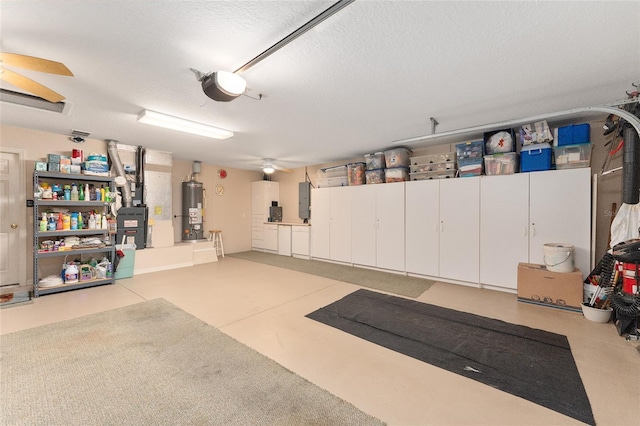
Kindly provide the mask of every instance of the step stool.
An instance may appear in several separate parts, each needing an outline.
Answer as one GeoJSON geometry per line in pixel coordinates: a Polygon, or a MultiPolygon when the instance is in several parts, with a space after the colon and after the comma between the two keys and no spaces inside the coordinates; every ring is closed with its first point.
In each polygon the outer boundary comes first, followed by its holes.
{"type": "Polygon", "coordinates": [[[213,241],[215,250],[216,250],[216,255],[221,256],[224,258],[224,249],[222,239],[222,230],[209,230],[208,240],[213,241]]]}

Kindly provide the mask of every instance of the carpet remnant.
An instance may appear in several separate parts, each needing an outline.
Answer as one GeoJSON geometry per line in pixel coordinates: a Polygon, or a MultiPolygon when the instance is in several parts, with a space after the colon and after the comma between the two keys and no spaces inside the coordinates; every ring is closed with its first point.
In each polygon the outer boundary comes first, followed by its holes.
{"type": "Polygon", "coordinates": [[[1,400],[0,425],[101,425],[131,424],[150,425],[185,424],[246,425],[327,425],[344,424],[379,425],[383,423],[351,405],[162,299],[154,300],[1,336],[0,355],[0,394],[1,400]]]}
{"type": "Polygon", "coordinates": [[[395,351],[512,394],[589,424],[595,424],[591,406],[578,371],[566,336],[428,304],[365,290],[358,290],[333,303],[307,315],[307,317],[395,351]]]}
{"type": "Polygon", "coordinates": [[[301,272],[350,283],[372,289],[408,297],[416,298],[429,289],[436,282],[432,280],[404,275],[380,271],[323,261],[302,259],[257,251],[247,251],[227,255],[227,256],[294,270],[301,272]]]}

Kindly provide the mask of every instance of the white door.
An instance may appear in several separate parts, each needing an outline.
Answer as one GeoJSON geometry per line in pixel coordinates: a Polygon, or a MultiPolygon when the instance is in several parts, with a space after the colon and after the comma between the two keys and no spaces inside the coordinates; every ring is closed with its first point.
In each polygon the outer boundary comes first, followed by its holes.
{"type": "Polygon", "coordinates": [[[572,169],[530,173],[530,263],[544,264],[543,248],[545,243],[563,243],[575,245],[575,257],[576,265],[581,271],[585,278],[590,272],[590,255],[591,203],[590,168],[572,169]]]}
{"type": "Polygon", "coordinates": [[[479,283],[479,203],[480,177],[469,177],[465,178],[440,180],[440,277],[475,283],[479,283]]]}
{"type": "Polygon", "coordinates": [[[351,201],[351,187],[328,188],[331,194],[330,209],[331,220],[330,229],[330,259],[342,262],[351,262],[351,224],[352,220],[351,201]]]}
{"type": "Polygon", "coordinates": [[[311,256],[324,259],[330,259],[330,195],[329,188],[324,189],[312,189],[311,194],[311,256]]]}
{"type": "Polygon", "coordinates": [[[529,254],[529,175],[524,172],[512,175],[488,176],[481,178],[480,207],[480,281],[483,284],[513,289],[517,289],[517,268],[519,262],[528,262],[529,254]]]}
{"type": "Polygon", "coordinates": [[[376,266],[376,187],[379,185],[366,185],[354,186],[351,193],[352,211],[352,263],[367,266],[376,266]]]}
{"type": "Polygon", "coordinates": [[[376,262],[376,266],[380,268],[401,271],[405,271],[405,220],[404,216],[405,196],[405,182],[398,182],[381,185],[375,185],[376,191],[376,220],[377,236],[376,245],[377,251],[376,262]]]}
{"type": "Polygon", "coordinates": [[[0,248],[0,285],[5,291],[14,290],[18,287],[27,287],[26,278],[26,241],[27,235],[25,221],[24,171],[22,165],[22,155],[18,152],[11,152],[7,149],[3,149],[0,159],[0,248]]]}
{"type": "Polygon", "coordinates": [[[405,183],[405,209],[406,231],[405,235],[406,245],[406,272],[427,275],[437,277],[439,273],[439,180],[424,180],[422,181],[410,181],[405,183]]]}

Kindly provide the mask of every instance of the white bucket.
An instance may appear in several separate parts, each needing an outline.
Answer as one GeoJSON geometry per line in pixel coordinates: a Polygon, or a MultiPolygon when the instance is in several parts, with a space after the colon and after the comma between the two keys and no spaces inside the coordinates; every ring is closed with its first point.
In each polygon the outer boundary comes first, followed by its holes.
{"type": "Polygon", "coordinates": [[[569,244],[555,243],[546,243],[543,248],[544,262],[547,270],[554,272],[569,273],[575,271],[574,254],[574,246],[569,244]]]}

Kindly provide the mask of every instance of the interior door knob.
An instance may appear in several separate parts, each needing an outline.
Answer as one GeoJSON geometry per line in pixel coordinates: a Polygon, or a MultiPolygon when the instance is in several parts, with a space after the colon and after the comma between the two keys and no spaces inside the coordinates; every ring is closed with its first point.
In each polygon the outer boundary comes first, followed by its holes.
{"type": "Polygon", "coordinates": [[[12,229],[16,229],[18,228],[18,224],[14,223],[12,223],[11,226],[12,229]]]}

